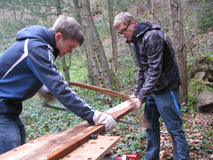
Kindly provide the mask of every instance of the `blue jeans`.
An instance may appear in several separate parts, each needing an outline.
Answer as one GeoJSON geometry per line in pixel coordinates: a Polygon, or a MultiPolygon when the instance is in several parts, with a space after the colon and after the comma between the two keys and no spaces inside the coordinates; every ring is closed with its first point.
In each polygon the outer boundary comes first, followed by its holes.
{"type": "Polygon", "coordinates": [[[160,140],[160,128],[159,117],[161,116],[170,135],[171,135],[173,143],[173,151],[174,149],[173,156],[174,160],[186,160],[190,159],[189,155],[189,151],[184,132],[182,129],[182,121],[177,110],[175,106],[174,100],[175,98],[179,105],[179,100],[180,94],[178,89],[172,91],[176,97],[172,97],[171,93],[169,92],[162,94],[152,94],[148,98],[145,105],[145,114],[149,122],[152,127],[152,129],[147,129],[146,132],[147,143],[146,160],[159,160],[160,140]]]}
{"type": "Polygon", "coordinates": [[[20,117],[15,118],[7,117],[2,117],[4,118],[0,118],[0,154],[4,153],[21,145],[25,143],[26,143],[26,132],[25,127],[20,117]]]}

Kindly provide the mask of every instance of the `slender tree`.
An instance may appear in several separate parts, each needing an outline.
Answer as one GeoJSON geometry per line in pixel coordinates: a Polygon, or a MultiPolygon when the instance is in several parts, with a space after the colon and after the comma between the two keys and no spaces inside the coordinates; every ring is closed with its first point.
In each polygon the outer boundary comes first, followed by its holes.
{"type": "Polygon", "coordinates": [[[93,42],[93,38],[92,31],[90,23],[90,14],[88,9],[88,5],[86,0],[80,0],[78,1],[80,10],[80,14],[82,21],[82,25],[84,30],[86,46],[87,50],[86,51],[89,67],[91,69],[93,77],[94,77],[95,83],[97,86],[101,86],[102,82],[101,84],[100,78],[101,76],[100,74],[98,65],[97,60],[95,54],[95,48],[93,42]]]}
{"type": "Polygon", "coordinates": [[[211,0],[204,0],[201,2],[197,3],[197,6],[195,11],[196,15],[197,23],[197,28],[199,31],[199,33],[204,33],[208,31],[209,29],[213,28],[213,8],[212,10],[213,5],[213,1],[211,0]]]}
{"type": "Polygon", "coordinates": [[[98,33],[93,20],[92,17],[89,4],[87,0],[80,0],[79,2],[81,18],[82,18],[82,24],[84,28],[86,45],[87,45],[87,50],[91,50],[89,51],[87,51],[88,60],[89,63],[92,69],[94,80],[95,78],[96,85],[111,89],[111,76],[108,63],[100,37],[98,33]],[[89,61],[93,61],[91,62],[89,62],[89,61]]]}
{"type": "MultiPolygon", "coordinates": [[[[71,58],[70,56],[72,55],[68,54],[64,56],[61,58],[62,71],[63,70],[65,78],[66,81],[70,81],[70,79],[69,70],[71,66],[71,58]],[[68,64],[67,62],[68,60],[68,64]]],[[[62,11],[61,2],[61,0],[57,0],[56,3],[56,7],[57,13],[56,11],[57,16],[61,15],[62,11]]]]}
{"type": "MultiPolygon", "coordinates": [[[[95,81],[93,77],[93,75],[91,65],[88,64],[90,64],[89,61],[89,59],[87,62],[87,71],[88,69],[87,78],[88,78],[87,81],[89,84],[94,85],[96,84],[94,83],[95,81]]],[[[75,16],[78,21],[81,25],[82,27],[82,21],[80,13],[80,8],[78,2],[78,0],[73,0],[73,2],[75,10],[75,16]]],[[[86,53],[86,55],[88,60],[88,53],[87,55],[86,53]]],[[[86,51],[87,53],[87,50],[86,51]]]]}
{"type": "Polygon", "coordinates": [[[182,16],[181,1],[179,0],[170,0],[170,9],[171,13],[170,17],[171,31],[172,42],[174,49],[176,53],[177,60],[179,68],[181,82],[182,84],[180,87],[180,101],[183,102],[187,102],[188,97],[187,82],[187,70],[186,51],[184,39],[183,23],[182,16]]]}
{"type": "Polygon", "coordinates": [[[115,87],[117,91],[120,91],[119,85],[119,81],[116,77],[117,73],[117,63],[118,59],[117,46],[117,42],[116,33],[113,27],[114,16],[113,5],[113,0],[109,0],[108,3],[108,8],[109,20],[110,28],[111,36],[112,52],[111,61],[111,65],[113,76],[114,76],[116,80],[115,81],[115,87]]]}
{"type": "Polygon", "coordinates": [[[91,4],[87,3],[89,11],[90,16],[89,17],[90,20],[89,21],[91,26],[93,39],[93,43],[95,48],[95,51],[97,59],[99,66],[99,70],[101,73],[102,83],[103,87],[110,89],[112,88],[111,82],[112,82],[109,66],[105,53],[102,42],[101,41],[100,37],[95,25],[94,21],[93,21],[90,9],[90,5],[91,4]]]}

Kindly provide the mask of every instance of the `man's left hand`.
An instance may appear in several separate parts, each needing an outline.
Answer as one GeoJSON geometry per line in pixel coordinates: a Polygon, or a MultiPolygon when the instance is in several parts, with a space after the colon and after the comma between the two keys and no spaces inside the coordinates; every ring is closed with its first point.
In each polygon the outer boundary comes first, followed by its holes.
{"type": "Polygon", "coordinates": [[[95,125],[99,125],[101,124],[105,125],[105,132],[107,132],[113,129],[113,128],[116,124],[116,122],[113,117],[113,116],[106,114],[103,113],[98,111],[99,110],[95,110],[94,117],[93,115],[93,120],[95,123],[95,125]]]}

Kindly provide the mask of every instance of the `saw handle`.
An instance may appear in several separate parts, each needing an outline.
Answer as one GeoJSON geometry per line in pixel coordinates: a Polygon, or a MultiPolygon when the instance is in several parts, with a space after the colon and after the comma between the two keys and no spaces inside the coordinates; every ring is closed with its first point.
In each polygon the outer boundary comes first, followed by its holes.
{"type": "Polygon", "coordinates": [[[68,81],[69,86],[70,85],[79,87],[88,89],[100,92],[106,94],[111,95],[113,96],[122,98],[126,100],[130,100],[130,97],[128,95],[118,92],[112,90],[99,87],[86,84],[76,82],[72,82],[68,81]]]}

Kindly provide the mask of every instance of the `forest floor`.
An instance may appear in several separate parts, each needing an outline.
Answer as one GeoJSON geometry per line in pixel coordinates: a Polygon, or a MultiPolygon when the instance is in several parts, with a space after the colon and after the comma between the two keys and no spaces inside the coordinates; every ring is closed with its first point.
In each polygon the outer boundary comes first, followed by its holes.
{"type": "MultiPolygon", "coordinates": [[[[183,126],[188,144],[189,148],[190,156],[191,160],[209,160],[213,159],[213,113],[209,114],[199,113],[186,113],[182,115],[183,126]]],[[[172,140],[162,120],[160,121],[161,127],[161,135],[160,152],[159,157],[160,155],[160,160],[166,160],[173,159],[173,145],[172,140]]],[[[116,133],[112,131],[110,134],[112,135],[121,136],[121,143],[127,143],[123,141],[127,135],[131,134],[131,132],[138,132],[139,134],[139,129],[135,128],[136,127],[127,126],[126,129],[127,133],[125,134],[119,134],[119,132],[116,133]]],[[[117,154],[118,151],[122,149],[119,145],[114,148],[114,153],[112,154],[117,154]]],[[[141,155],[137,153],[140,160],[144,159],[145,151],[146,151],[146,147],[143,150],[143,155],[141,155]]],[[[142,139],[141,138],[141,143],[145,145],[146,146],[146,138],[142,139]]]]}

